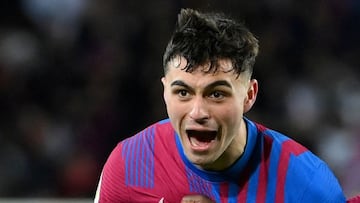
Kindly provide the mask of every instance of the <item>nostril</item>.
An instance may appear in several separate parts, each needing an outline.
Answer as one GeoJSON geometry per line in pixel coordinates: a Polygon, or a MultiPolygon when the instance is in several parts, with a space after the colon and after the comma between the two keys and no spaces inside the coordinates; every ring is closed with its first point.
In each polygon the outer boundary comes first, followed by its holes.
{"type": "Polygon", "coordinates": [[[208,117],[202,117],[204,118],[200,118],[194,119],[195,122],[199,124],[204,124],[208,121],[208,117]]]}
{"type": "Polygon", "coordinates": [[[194,109],[189,115],[191,119],[192,119],[197,122],[202,123],[209,119],[209,114],[205,111],[202,109],[194,109]]]}

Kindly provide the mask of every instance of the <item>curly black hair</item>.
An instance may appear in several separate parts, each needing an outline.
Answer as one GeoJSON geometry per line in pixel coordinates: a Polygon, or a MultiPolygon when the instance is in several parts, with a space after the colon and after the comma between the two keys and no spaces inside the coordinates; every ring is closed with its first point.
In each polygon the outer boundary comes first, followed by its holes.
{"type": "Polygon", "coordinates": [[[192,72],[197,67],[206,63],[211,63],[208,72],[216,72],[218,69],[218,59],[230,59],[232,63],[234,72],[239,75],[245,71],[249,71],[250,75],[252,74],[253,68],[259,47],[257,39],[243,24],[225,16],[223,13],[204,13],[191,9],[182,9],[178,17],[175,29],[165,51],[163,58],[164,73],[166,74],[168,62],[177,56],[182,56],[187,60],[187,64],[184,70],[188,72],[192,72]]]}

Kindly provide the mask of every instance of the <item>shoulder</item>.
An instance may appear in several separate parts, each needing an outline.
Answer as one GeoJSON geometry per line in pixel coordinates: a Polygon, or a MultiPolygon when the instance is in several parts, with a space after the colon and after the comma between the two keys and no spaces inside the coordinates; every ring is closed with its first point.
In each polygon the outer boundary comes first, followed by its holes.
{"type": "Polygon", "coordinates": [[[144,145],[149,146],[151,151],[156,143],[160,140],[169,137],[165,135],[173,134],[175,132],[174,131],[169,120],[170,119],[165,119],[151,125],[140,131],[134,135],[120,142],[119,144],[123,151],[127,152],[128,151],[135,150],[135,148],[138,148],[144,145]]]}
{"type": "Polygon", "coordinates": [[[280,166],[278,167],[290,167],[294,167],[294,170],[303,168],[307,172],[317,170],[320,166],[325,165],[324,161],[314,154],[311,151],[301,144],[288,136],[257,123],[254,123],[257,129],[259,134],[264,138],[263,144],[264,148],[271,148],[267,150],[272,152],[272,156],[276,156],[280,166]]]}
{"type": "Polygon", "coordinates": [[[276,151],[284,156],[292,155],[297,156],[310,151],[306,148],[306,147],[294,140],[288,136],[278,131],[269,128],[261,124],[251,121],[249,122],[253,124],[248,125],[251,126],[256,129],[258,135],[259,135],[264,138],[264,145],[273,148],[270,150],[276,150],[276,151]]]}
{"type": "Polygon", "coordinates": [[[294,202],[301,200],[304,202],[343,202],[344,198],[343,192],[336,177],[326,163],[301,144],[287,136],[277,131],[268,128],[255,122],[254,125],[257,130],[259,136],[263,138],[263,150],[269,154],[270,165],[275,167],[277,181],[279,188],[283,188],[285,198],[290,198],[294,202]]]}
{"type": "Polygon", "coordinates": [[[141,172],[148,171],[152,172],[154,170],[141,170],[154,166],[154,151],[159,150],[155,146],[159,139],[158,138],[169,132],[171,132],[172,128],[168,120],[163,120],[149,126],[132,136],[119,142],[115,147],[109,156],[103,168],[101,179],[99,185],[99,195],[100,200],[115,202],[130,202],[131,190],[129,190],[129,186],[143,184],[150,184],[150,182],[139,182],[140,178],[149,174],[138,174],[141,172]]]}

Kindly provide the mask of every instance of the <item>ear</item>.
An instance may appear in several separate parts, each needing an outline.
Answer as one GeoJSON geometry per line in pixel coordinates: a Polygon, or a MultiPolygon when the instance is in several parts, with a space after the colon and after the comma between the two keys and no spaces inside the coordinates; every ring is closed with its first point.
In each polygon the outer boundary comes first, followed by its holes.
{"type": "Polygon", "coordinates": [[[166,103],[167,103],[166,94],[166,78],[164,77],[162,77],[161,80],[163,87],[163,98],[165,102],[166,103]]]}
{"type": "Polygon", "coordinates": [[[256,100],[258,92],[258,81],[255,79],[251,79],[249,83],[249,86],[247,92],[247,97],[245,98],[244,105],[244,113],[248,112],[252,107],[256,100]]]}

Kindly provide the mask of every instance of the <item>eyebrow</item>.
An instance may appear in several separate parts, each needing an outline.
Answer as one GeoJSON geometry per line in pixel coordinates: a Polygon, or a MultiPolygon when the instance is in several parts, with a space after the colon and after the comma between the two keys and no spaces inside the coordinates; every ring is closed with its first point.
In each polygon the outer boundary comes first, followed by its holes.
{"type": "Polygon", "coordinates": [[[172,86],[182,86],[188,88],[190,88],[186,83],[180,80],[176,80],[172,82],[171,85],[172,86]]]}
{"type": "MultiPolygon", "coordinates": [[[[214,82],[206,86],[206,89],[213,88],[215,88],[217,86],[225,86],[229,88],[232,88],[231,84],[227,81],[223,80],[219,80],[214,82]]],[[[182,86],[188,89],[192,89],[191,87],[184,82],[180,80],[176,80],[171,83],[171,86],[182,86]]]]}

